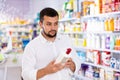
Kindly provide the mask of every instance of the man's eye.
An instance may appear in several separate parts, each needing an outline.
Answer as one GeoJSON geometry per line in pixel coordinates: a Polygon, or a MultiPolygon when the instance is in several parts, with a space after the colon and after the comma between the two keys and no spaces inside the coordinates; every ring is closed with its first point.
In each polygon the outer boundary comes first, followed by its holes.
{"type": "Polygon", "coordinates": [[[49,23],[46,24],[49,26],[51,26],[51,24],[49,23]]]}
{"type": "Polygon", "coordinates": [[[59,23],[55,23],[55,26],[59,25],[57,24],[59,23]]]}

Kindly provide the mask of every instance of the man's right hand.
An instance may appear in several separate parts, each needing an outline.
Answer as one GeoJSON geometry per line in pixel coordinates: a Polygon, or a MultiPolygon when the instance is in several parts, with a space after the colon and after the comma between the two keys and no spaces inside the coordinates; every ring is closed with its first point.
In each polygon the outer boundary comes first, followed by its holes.
{"type": "Polygon", "coordinates": [[[64,68],[65,67],[62,63],[54,64],[55,62],[55,60],[51,61],[44,69],[47,71],[47,75],[48,74],[54,73],[64,68]]]}
{"type": "Polygon", "coordinates": [[[55,72],[59,71],[65,67],[66,66],[61,63],[55,64],[55,60],[53,61],[51,61],[46,67],[41,69],[37,71],[37,80],[49,74],[55,73],[55,72]]]}

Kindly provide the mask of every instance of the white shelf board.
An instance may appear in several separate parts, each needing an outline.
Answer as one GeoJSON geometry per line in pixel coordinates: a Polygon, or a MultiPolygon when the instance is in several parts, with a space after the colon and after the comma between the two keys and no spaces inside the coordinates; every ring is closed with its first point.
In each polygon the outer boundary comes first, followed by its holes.
{"type": "Polygon", "coordinates": [[[93,32],[87,32],[89,31],[85,32],[87,31],[81,32],[83,31],[78,32],[74,32],[70,31],[72,32],[60,32],[58,33],[67,34],[93,34],[106,35],[120,35],[120,31],[105,31],[93,32]]]}
{"type": "Polygon", "coordinates": [[[71,21],[76,20],[80,20],[80,18],[62,18],[64,19],[60,19],[59,22],[71,21]]]}
{"type": "Polygon", "coordinates": [[[61,34],[85,34],[85,32],[58,32],[61,34]]]}
{"type": "Polygon", "coordinates": [[[79,50],[84,49],[85,50],[89,49],[94,50],[105,51],[117,53],[120,53],[120,51],[118,50],[116,50],[104,49],[93,48],[83,47],[74,47],[78,50],[81,49],[79,50]]]}
{"type": "Polygon", "coordinates": [[[81,18],[87,18],[100,17],[105,17],[109,16],[107,17],[115,15],[120,15],[120,11],[116,12],[112,12],[99,14],[93,15],[82,16],[84,17],[81,18]]]}
{"type": "Polygon", "coordinates": [[[84,76],[78,75],[79,79],[80,80],[93,80],[89,78],[84,76]]]}
{"type": "Polygon", "coordinates": [[[87,31],[84,33],[89,34],[100,34],[100,35],[104,34],[107,35],[105,34],[112,35],[120,35],[120,31],[96,31],[98,32],[94,31],[94,32],[87,31]]]}
{"type": "Polygon", "coordinates": [[[109,67],[105,66],[92,63],[87,62],[83,62],[81,63],[93,66],[107,70],[112,70],[113,71],[120,72],[120,69],[116,69],[109,67]]]}

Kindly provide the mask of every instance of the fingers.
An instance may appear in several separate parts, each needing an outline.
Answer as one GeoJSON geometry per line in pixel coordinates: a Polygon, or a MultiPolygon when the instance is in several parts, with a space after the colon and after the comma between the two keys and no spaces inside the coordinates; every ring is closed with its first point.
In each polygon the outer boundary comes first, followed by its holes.
{"type": "Polygon", "coordinates": [[[62,69],[66,67],[72,69],[70,70],[74,72],[75,70],[75,65],[71,58],[69,58],[65,64],[59,63],[58,64],[54,64],[55,60],[52,61],[48,64],[47,69],[49,73],[54,73],[61,70],[62,69]]]}
{"type": "Polygon", "coordinates": [[[75,64],[72,60],[71,58],[69,59],[68,60],[65,64],[65,67],[70,68],[74,73],[75,69],[75,64]]]}
{"type": "Polygon", "coordinates": [[[50,64],[54,64],[55,62],[55,60],[54,60],[50,62],[50,64]]]}
{"type": "Polygon", "coordinates": [[[70,57],[65,64],[66,65],[72,65],[74,63],[70,57]]]}
{"type": "Polygon", "coordinates": [[[54,64],[55,60],[51,61],[46,67],[46,68],[49,74],[52,73],[54,73],[64,68],[64,65],[60,64],[62,63],[54,64]]]}
{"type": "Polygon", "coordinates": [[[64,68],[65,66],[60,63],[56,64],[55,63],[55,67],[58,71],[64,68]]]}

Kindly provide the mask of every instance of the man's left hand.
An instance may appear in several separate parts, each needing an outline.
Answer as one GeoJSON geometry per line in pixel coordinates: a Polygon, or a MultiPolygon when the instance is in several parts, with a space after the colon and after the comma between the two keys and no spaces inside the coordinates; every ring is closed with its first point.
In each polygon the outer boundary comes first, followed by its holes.
{"type": "Polygon", "coordinates": [[[65,62],[65,67],[70,68],[70,69],[73,73],[75,70],[75,64],[71,58],[70,57],[66,63],[65,62]]]}

